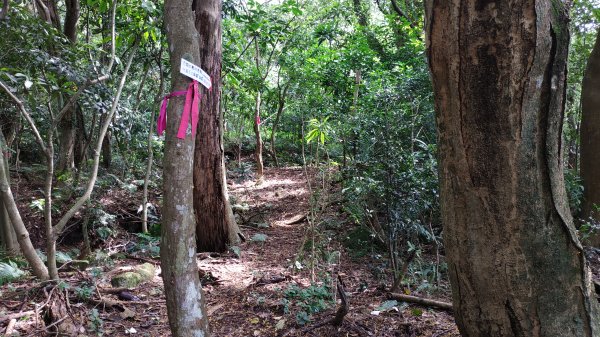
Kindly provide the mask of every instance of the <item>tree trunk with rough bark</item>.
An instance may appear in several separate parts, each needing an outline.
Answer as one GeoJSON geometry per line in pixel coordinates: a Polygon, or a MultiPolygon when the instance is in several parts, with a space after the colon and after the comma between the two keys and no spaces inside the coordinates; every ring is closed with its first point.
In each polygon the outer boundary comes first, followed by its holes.
{"type": "Polygon", "coordinates": [[[222,252],[227,250],[227,246],[239,243],[238,230],[234,217],[229,217],[227,209],[232,209],[228,199],[224,163],[224,151],[222,143],[222,119],[220,109],[220,84],[222,55],[221,0],[207,0],[205,1],[196,1],[195,13],[196,17],[195,22],[196,28],[199,34],[199,48],[201,60],[201,66],[211,77],[212,85],[211,89],[201,88],[204,93],[200,102],[198,131],[196,135],[196,146],[194,154],[194,205],[196,220],[196,235],[198,251],[213,251],[222,252]]]}
{"type": "Polygon", "coordinates": [[[598,304],[583,251],[575,230],[568,206],[563,178],[561,150],[561,131],[564,108],[567,48],[569,36],[566,11],[559,0],[493,1],[427,0],[426,5],[426,27],[428,55],[434,91],[439,139],[441,202],[444,235],[456,322],[462,335],[472,337],[557,336],[600,336],[598,304]]]}
{"type": "Polygon", "coordinates": [[[595,211],[595,205],[600,206],[600,29],[593,50],[588,60],[587,66],[582,85],[582,95],[581,100],[582,110],[581,133],[581,175],[583,182],[584,189],[583,212],[584,218],[592,217],[600,222],[600,212],[595,211]]]}
{"type": "MultiPolygon", "coordinates": [[[[185,97],[171,98],[167,113],[167,119],[163,179],[164,184],[161,250],[161,260],[162,274],[167,302],[167,309],[172,335],[176,337],[189,336],[209,336],[208,322],[204,299],[199,278],[196,256],[195,226],[193,206],[193,179],[194,137],[188,134],[185,139],[176,138],[183,110],[185,97]]],[[[180,65],[182,57],[197,65],[200,64],[198,34],[194,25],[194,14],[191,0],[178,1],[165,0],[164,18],[169,46],[171,67],[172,91],[186,90],[191,79],[180,74],[180,65]]]]}

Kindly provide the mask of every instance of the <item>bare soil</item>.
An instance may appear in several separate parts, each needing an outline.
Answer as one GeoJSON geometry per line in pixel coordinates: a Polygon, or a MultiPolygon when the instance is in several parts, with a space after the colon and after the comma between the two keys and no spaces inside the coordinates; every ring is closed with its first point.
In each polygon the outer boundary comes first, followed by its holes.
{"type": "MultiPolygon", "coordinates": [[[[385,253],[372,248],[370,253],[361,255],[345,243],[349,234],[358,227],[346,219],[336,198],[336,187],[322,181],[316,171],[310,171],[310,186],[301,167],[266,168],[264,183],[257,185],[247,177],[233,175],[229,182],[229,191],[238,206],[238,219],[247,240],[227,253],[202,253],[197,256],[213,336],[412,336],[442,337],[459,336],[451,313],[421,306],[389,302],[387,308],[379,308],[387,299],[390,280],[385,267],[385,253]],[[326,323],[335,315],[340,302],[336,290],[338,274],[343,283],[350,309],[339,328],[326,323]],[[311,207],[309,200],[312,192],[321,197],[311,207]]],[[[14,329],[22,336],[42,336],[47,334],[43,314],[44,309],[64,303],[67,312],[57,326],[69,321],[76,331],[73,335],[90,336],[98,335],[111,336],[170,336],[169,332],[159,260],[139,250],[132,252],[130,248],[141,243],[136,235],[119,227],[116,236],[96,244],[95,248],[103,252],[104,261],[82,270],[65,266],[61,271],[62,284],[38,284],[32,277],[0,286],[0,333],[4,333],[9,322],[6,315],[30,311],[34,312],[17,319],[14,329]],[[110,276],[144,262],[155,264],[158,272],[153,280],[129,291],[133,299],[110,294],[110,276]]],[[[129,228],[139,220],[136,209],[141,202],[141,194],[108,189],[99,200],[109,213],[118,214],[120,223],[129,228]]],[[[26,223],[32,231],[36,245],[42,247],[43,231],[38,230],[43,224],[42,216],[27,206],[37,197],[34,183],[18,180],[19,199],[26,223]]],[[[429,294],[412,293],[449,302],[447,284],[429,288],[429,294]]],[[[64,240],[59,250],[67,251],[73,247],[82,248],[76,229],[64,240]]],[[[154,194],[150,197],[156,202],[160,195],[154,194]]]]}

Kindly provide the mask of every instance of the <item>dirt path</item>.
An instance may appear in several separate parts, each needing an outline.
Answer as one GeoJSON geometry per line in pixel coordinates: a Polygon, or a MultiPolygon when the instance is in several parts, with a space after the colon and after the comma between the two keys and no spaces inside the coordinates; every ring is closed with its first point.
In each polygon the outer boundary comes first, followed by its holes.
{"type": "MultiPolygon", "coordinates": [[[[378,270],[385,268],[379,253],[351,258],[353,251],[342,244],[354,226],[344,220],[338,205],[326,210],[315,232],[315,260],[309,258],[312,248],[307,220],[298,221],[309,209],[309,193],[302,168],[266,168],[264,183],[258,186],[250,179],[240,181],[230,180],[229,190],[238,208],[239,220],[247,240],[239,246],[239,258],[233,254],[200,254],[199,264],[213,337],[280,336],[405,336],[442,337],[459,336],[451,315],[446,312],[388,302],[390,308],[378,308],[387,300],[384,288],[386,279],[378,270]],[[342,277],[351,308],[340,329],[326,325],[305,333],[301,331],[334,317],[337,305],[332,296],[335,292],[335,279],[338,274],[342,277]],[[312,275],[310,261],[317,261],[312,275]]],[[[104,309],[96,304],[71,305],[72,316],[90,336],[90,314],[94,308],[98,311],[96,330],[107,336],[169,336],[162,280],[158,275],[152,281],[136,288],[133,292],[142,302],[122,302],[122,307],[127,307],[130,317],[123,316],[122,309],[104,309]]],[[[45,298],[39,286],[37,292],[29,292],[35,282],[31,279],[0,286],[0,315],[35,309],[33,303],[45,302],[45,298]]],[[[66,273],[60,276],[76,291],[92,281],[100,287],[110,287],[107,276],[118,266],[125,267],[142,263],[127,255],[115,260],[117,266],[101,265],[104,276],[92,279],[92,271],[66,273]]],[[[103,250],[109,254],[118,254],[138,239],[132,234],[123,233],[119,238],[107,243],[103,250]]],[[[40,336],[42,325],[33,316],[19,323],[21,335],[40,336]]],[[[7,322],[0,322],[0,334],[4,332],[7,322]]],[[[158,260],[145,259],[157,265],[159,271],[158,260]]],[[[117,300],[115,295],[103,295],[107,298],[117,300]]],[[[442,291],[437,297],[448,297],[442,291]]]]}
{"type": "MultiPolygon", "coordinates": [[[[386,300],[384,291],[380,290],[382,281],[373,275],[372,268],[376,267],[368,258],[350,259],[348,251],[341,243],[348,232],[347,224],[329,230],[322,225],[318,229],[321,241],[320,254],[339,253],[339,258],[332,263],[327,263],[321,258],[316,269],[316,282],[311,285],[311,274],[308,267],[309,241],[306,220],[293,224],[285,225],[307,214],[309,193],[302,168],[271,168],[266,171],[264,184],[257,186],[251,181],[231,184],[230,191],[239,204],[247,204],[248,210],[242,214],[245,235],[250,239],[258,234],[267,236],[264,242],[250,241],[241,245],[241,259],[205,259],[200,262],[200,267],[212,273],[221,281],[218,286],[207,285],[206,290],[210,314],[211,328],[215,337],[260,336],[424,336],[458,336],[452,317],[448,313],[397,304],[387,312],[383,312],[376,316],[372,313],[386,300]],[[297,325],[299,312],[321,309],[318,303],[321,295],[320,290],[326,289],[332,294],[335,290],[335,282],[328,281],[338,273],[342,275],[350,303],[350,311],[340,329],[327,325],[303,334],[302,330],[330,319],[335,315],[336,304],[328,302],[328,307],[310,315],[310,320],[303,326],[297,325]],[[301,269],[296,268],[296,261],[299,261],[301,269]],[[279,281],[271,284],[262,284],[270,281],[279,281]],[[324,248],[322,241],[329,242],[324,248]]],[[[339,221],[337,210],[331,209],[324,217],[331,222],[339,221]]]]}

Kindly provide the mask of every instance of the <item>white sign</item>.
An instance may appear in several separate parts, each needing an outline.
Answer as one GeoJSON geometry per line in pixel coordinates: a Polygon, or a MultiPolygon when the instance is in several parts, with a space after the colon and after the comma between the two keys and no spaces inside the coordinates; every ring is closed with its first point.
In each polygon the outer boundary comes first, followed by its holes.
{"type": "Polygon", "coordinates": [[[203,70],[199,67],[188,61],[182,58],[181,63],[180,72],[184,75],[196,80],[206,87],[208,89],[212,87],[210,76],[203,70]]]}

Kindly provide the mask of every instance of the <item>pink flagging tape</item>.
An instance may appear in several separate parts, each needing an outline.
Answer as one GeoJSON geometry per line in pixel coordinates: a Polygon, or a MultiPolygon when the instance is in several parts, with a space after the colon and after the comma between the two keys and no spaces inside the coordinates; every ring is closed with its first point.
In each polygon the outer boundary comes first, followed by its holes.
{"type": "Polygon", "coordinates": [[[166,128],[166,113],[168,101],[171,98],[185,95],[186,99],[177,136],[180,140],[185,138],[188,124],[191,116],[192,130],[192,135],[195,135],[199,117],[198,104],[200,99],[200,95],[198,89],[198,81],[193,80],[186,91],[177,91],[169,94],[164,97],[161,106],[159,117],[157,121],[157,132],[160,137],[166,128]]]}

